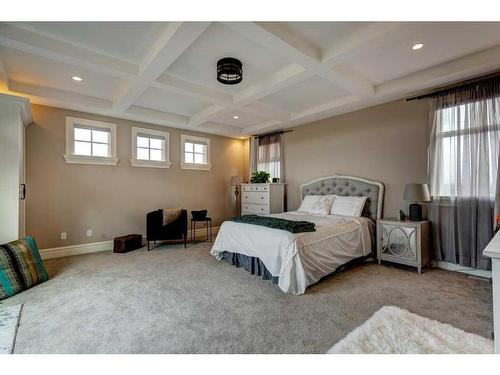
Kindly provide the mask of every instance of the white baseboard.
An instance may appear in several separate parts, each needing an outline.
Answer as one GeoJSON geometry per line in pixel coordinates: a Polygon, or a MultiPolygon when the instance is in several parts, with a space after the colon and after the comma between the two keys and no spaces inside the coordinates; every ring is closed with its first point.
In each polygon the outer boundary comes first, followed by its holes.
{"type": "Polygon", "coordinates": [[[430,266],[442,269],[452,271],[463,273],[473,276],[485,278],[492,278],[492,272],[490,271],[473,269],[473,268],[466,267],[443,261],[432,261],[430,266]]]}
{"type": "Polygon", "coordinates": [[[112,250],[113,246],[113,240],[98,242],[82,244],[61,247],[42,249],[40,250],[40,254],[43,259],[48,259],[60,257],[70,256],[112,250]]]}
{"type": "MultiPolygon", "coordinates": [[[[92,253],[96,252],[109,251],[113,250],[113,240],[108,240],[108,241],[88,243],[52,248],[40,249],[40,254],[43,259],[47,259],[70,256],[92,253]]],[[[206,238],[206,228],[197,228],[195,231],[195,237],[202,239],[206,238]]],[[[220,227],[212,227],[213,235],[214,241],[220,227]]],[[[188,241],[191,237],[191,233],[188,229],[188,241]]],[[[143,240],[145,244],[145,237],[143,234],[143,240]]]]}

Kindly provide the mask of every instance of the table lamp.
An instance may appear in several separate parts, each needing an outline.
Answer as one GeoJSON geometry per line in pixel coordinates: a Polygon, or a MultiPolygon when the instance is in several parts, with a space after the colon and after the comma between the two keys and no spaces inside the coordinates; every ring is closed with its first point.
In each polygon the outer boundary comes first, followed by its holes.
{"type": "Polygon", "coordinates": [[[406,184],[403,200],[413,202],[409,207],[409,219],[412,221],[422,221],[422,205],[415,202],[426,202],[430,201],[430,196],[427,184],[411,183],[406,184]]]}

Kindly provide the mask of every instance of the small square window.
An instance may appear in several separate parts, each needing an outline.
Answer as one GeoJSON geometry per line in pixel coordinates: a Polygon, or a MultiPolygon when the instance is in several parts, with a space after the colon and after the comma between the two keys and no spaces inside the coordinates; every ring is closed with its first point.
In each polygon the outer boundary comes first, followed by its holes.
{"type": "Polygon", "coordinates": [[[114,124],[78,118],[66,117],[66,153],[64,156],[67,163],[87,164],[116,165],[118,158],[116,158],[116,125],[114,124]]]}
{"type": "Polygon", "coordinates": [[[133,156],[131,160],[132,166],[141,167],[146,167],[167,168],[170,166],[169,155],[169,133],[150,129],[132,127],[132,150],[133,156]]]}
{"type": "Polygon", "coordinates": [[[211,169],[210,158],[210,139],[200,137],[185,135],[181,135],[181,144],[182,148],[181,161],[181,169],[190,169],[209,170],[211,169]]]}

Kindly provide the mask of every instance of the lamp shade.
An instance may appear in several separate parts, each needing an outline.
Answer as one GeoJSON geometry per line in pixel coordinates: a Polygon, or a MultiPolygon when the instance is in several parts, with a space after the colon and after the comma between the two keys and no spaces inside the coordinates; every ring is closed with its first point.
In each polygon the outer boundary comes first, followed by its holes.
{"type": "Polygon", "coordinates": [[[406,184],[403,200],[407,201],[420,202],[426,202],[431,200],[427,184],[411,183],[406,184]]]}
{"type": "Polygon", "coordinates": [[[242,182],[242,180],[240,176],[232,176],[230,180],[230,185],[234,186],[236,185],[240,185],[242,182]]]}

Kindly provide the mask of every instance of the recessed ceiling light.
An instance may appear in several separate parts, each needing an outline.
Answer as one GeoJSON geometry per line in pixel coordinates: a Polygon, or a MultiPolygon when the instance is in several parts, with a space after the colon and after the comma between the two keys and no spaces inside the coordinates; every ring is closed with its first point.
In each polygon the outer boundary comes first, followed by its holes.
{"type": "Polygon", "coordinates": [[[423,44],[421,43],[416,43],[418,44],[414,44],[412,47],[413,50],[418,50],[422,48],[423,48],[423,44]]]}
{"type": "Polygon", "coordinates": [[[80,77],[78,76],[72,76],[72,79],[75,81],[80,82],[84,80],[80,77]]]}
{"type": "Polygon", "coordinates": [[[238,115],[234,115],[233,118],[234,119],[239,119],[239,116],[238,115]]]}

